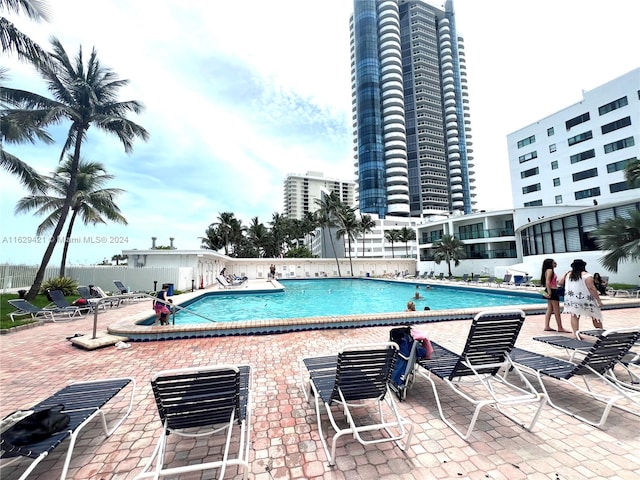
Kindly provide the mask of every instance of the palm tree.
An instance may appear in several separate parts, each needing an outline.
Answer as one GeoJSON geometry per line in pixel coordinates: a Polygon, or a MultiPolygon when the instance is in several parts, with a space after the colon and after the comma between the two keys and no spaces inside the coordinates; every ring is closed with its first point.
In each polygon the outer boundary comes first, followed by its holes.
{"type": "Polygon", "coordinates": [[[452,274],[450,264],[453,261],[456,267],[460,264],[460,260],[466,258],[466,255],[464,249],[464,243],[454,236],[448,234],[444,234],[441,239],[433,244],[434,258],[435,263],[439,265],[443,261],[447,262],[449,278],[452,274]]]}
{"type": "Polygon", "coordinates": [[[264,255],[266,244],[266,239],[268,231],[264,224],[260,222],[257,216],[253,217],[247,231],[248,238],[252,246],[255,251],[258,258],[262,258],[264,255]]]}
{"type": "MultiPolygon", "coordinates": [[[[69,186],[64,203],[60,210],[60,218],[52,234],[52,238],[58,238],[63,228],[72,204],[78,181],[78,166],[83,144],[87,139],[88,129],[93,126],[100,130],[117,136],[127,153],[132,153],[134,140],[140,138],[147,141],[149,134],[145,129],[125,117],[129,112],[140,113],[144,107],[137,101],[117,101],[117,94],[120,89],[128,84],[128,81],[118,79],[112,70],[103,66],[97,58],[97,53],[94,48],[85,65],[81,47],[73,63],[57,38],[51,40],[53,50],[49,55],[49,62],[34,62],[34,66],[45,81],[52,95],[53,99],[23,91],[7,89],[14,99],[19,99],[19,107],[5,112],[10,120],[26,118],[43,128],[49,125],[61,123],[65,119],[71,122],[60,157],[61,160],[68,151],[73,151],[71,164],[69,166],[69,186]]],[[[25,298],[33,300],[40,289],[46,267],[57,243],[49,242],[31,288],[25,298]]]]}
{"type": "Polygon", "coordinates": [[[385,233],[385,239],[390,242],[391,242],[392,250],[392,258],[395,258],[394,245],[395,242],[400,241],[400,231],[395,229],[391,230],[390,230],[385,233]]]}
{"type": "Polygon", "coordinates": [[[128,259],[128,256],[126,255],[117,254],[112,256],[111,260],[116,262],[116,266],[118,266],[121,264],[118,262],[123,261],[128,259]]]}
{"type": "Polygon", "coordinates": [[[317,227],[317,221],[314,212],[307,211],[304,215],[301,224],[304,233],[305,239],[308,239],[309,244],[307,247],[310,252],[312,249],[312,240],[315,235],[314,231],[317,227]]]}
{"type": "MultiPolygon", "coordinates": [[[[0,40],[2,44],[3,52],[16,53],[20,59],[37,60],[45,59],[46,54],[37,43],[33,42],[29,37],[16,28],[14,24],[4,17],[0,17],[0,40]]],[[[24,14],[32,20],[37,22],[49,20],[49,13],[47,3],[41,0],[0,0],[0,9],[8,11],[17,14],[24,14]]]]}
{"type": "Polygon", "coordinates": [[[365,251],[365,237],[367,233],[371,233],[376,226],[376,221],[370,216],[372,215],[364,214],[361,217],[359,224],[359,233],[362,234],[362,244],[363,258],[365,251]]]}
{"type": "MultiPolygon", "coordinates": [[[[72,212],[66,234],[64,243],[59,276],[64,278],[66,261],[69,245],[72,241],[72,231],[78,214],[85,225],[105,224],[109,221],[127,225],[125,217],[120,213],[120,209],[114,202],[114,198],[124,190],[116,188],[103,188],[108,181],[114,179],[113,175],[107,174],[104,165],[98,162],[88,162],[81,159],[78,164],[77,185],[72,201],[71,208],[72,212]]],[[[24,197],[17,202],[15,213],[24,213],[35,210],[37,215],[48,214],[44,221],[38,226],[36,234],[40,236],[55,228],[60,220],[61,210],[64,204],[69,186],[70,170],[73,159],[70,154],[66,160],[49,180],[49,188],[52,194],[32,195],[24,197]]]]}
{"type": "Polygon", "coordinates": [[[405,250],[407,259],[409,257],[408,250],[408,242],[416,239],[416,234],[414,229],[413,228],[409,228],[405,226],[400,231],[400,241],[404,242],[405,244],[405,250]]]}
{"type": "Polygon", "coordinates": [[[614,218],[604,223],[594,232],[596,237],[596,243],[600,249],[609,251],[599,260],[603,267],[612,272],[617,272],[619,263],[629,261],[636,261],[640,260],[640,211],[636,210],[631,210],[628,217],[622,216],[614,218]]]}
{"type": "Polygon", "coordinates": [[[321,199],[316,199],[316,204],[320,206],[316,216],[319,225],[323,231],[323,242],[325,237],[324,233],[326,228],[329,232],[329,237],[337,266],[338,276],[341,276],[341,272],[334,241],[331,232],[331,228],[336,226],[336,218],[337,212],[342,203],[336,192],[332,192],[328,195],[323,195],[321,199]]]}
{"type": "Polygon", "coordinates": [[[628,162],[625,168],[625,178],[627,182],[631,188],[636,188],[640,187],[640,160],[636,158],[631,158],[628,162]]]}
{"type": "Polygon", "coordinates": [[[348,250],[347,248],[349,259],[351,272],[351,276],[354,276],[353,270],[351,250],[351,242],[354,240],[358,230],[359,224],[358,220],[355,214],[355,209],[342,204],[337,211],[337,221],[338,229],[336,232],[336,238],[347,238],[348,246],[348,250]]]}
{"type": "MultiPolygon", "coordinates": [[[[45,179],[38,174],[27,164],[4,149],[4,142],[17,144],[27,142],[33,143],[38,140],[48,143],[53,143],[51,137],[40,127],[29,119],[10,119],[4,114],[5,110],[16,104],[10,90],[0,87],[0,107],[3,113],[0,117],[0,166],[12,174],[18,177],[19,181],[32,193],[43,190],[45,186],[45,179]]],[[[16,53],[20,59],[37,62],[47,57],[46,53],[34,42],[4,17],[0,17],[0,39],[4,53],[16,53]]],[[[34,21],[48,21],[48,12],[45,2],[38,0],[0,0],[0,9],[18,14],[23,13],[34,21]]],[[[0,85],[7,80],[6,69],[0,67],[0,85]]]]}
{"type": "Polygon", "coordinates": [[[219,231],[215,224],[211,224],[207,228],[205,232],[205,237],[198,237],[201,241],[201,248],[206,249],[217,251],[223,248],[224,243],[222,238],[219,233],[219,231]]]}

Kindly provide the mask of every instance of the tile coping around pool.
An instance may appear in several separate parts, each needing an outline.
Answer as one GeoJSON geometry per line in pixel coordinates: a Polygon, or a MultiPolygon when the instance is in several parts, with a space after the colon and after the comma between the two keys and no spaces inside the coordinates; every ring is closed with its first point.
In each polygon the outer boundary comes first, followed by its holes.
{"type": "MultiPolygon", "coordinates": [[[[282,333],[298,331],[412,324],[456,320],[471,319],[479,312],[486,308],[474,308],[433,311],[399,312],[373,314],[330,316],[299,318],[283,318],[202,324],[156,326],[138,324],[150,317],[149,310],[129,316],[116,323],[109,325],[108,332],[113,335],[127,336],[130,341],[152,341],[209,337],[249,335],[282,333]]],[[[275,291],[284,288],[277,282],[269,282],[265,289],[265,282],[260,282],[260,288],[249,284],[244,289],[212,290],[195,292],[180,296],[180,301],[175,301],[176,306],[189,301],[208,293],[255,293],[266,290],[275,291]]],[[[519,305],[511,307],[498,307],[495,309],[522,309],[527,315],[542,314],[546,311],[546,303],[519,305]]],[[[620,308],[637,306],[640,302],[621,302],[610,302],[605,308],[620,308]]],[[[460,286],[452,282],[449,286],[460,286]]]]}

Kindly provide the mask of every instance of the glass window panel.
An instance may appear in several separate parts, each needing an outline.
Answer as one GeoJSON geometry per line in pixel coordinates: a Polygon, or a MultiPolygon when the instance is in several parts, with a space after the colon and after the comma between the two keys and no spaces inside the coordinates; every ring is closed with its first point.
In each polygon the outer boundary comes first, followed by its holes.
{"type": "Polygon", "coordinates": [[[566,246],[566,252],[576,252],[581,251],[581,245],[579,229],[577,228],[570,228],[565,230],[566,246]]]}

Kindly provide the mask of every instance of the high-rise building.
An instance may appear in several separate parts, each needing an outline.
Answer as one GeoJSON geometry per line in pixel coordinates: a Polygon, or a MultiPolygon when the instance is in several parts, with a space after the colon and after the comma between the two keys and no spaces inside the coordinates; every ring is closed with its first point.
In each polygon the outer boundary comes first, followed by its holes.
{"type": "Polygon", "coordinates": [[[356,196],[359,210],[364,213],[374,213],[383,218],[387,215],[416,217],[456,211],[471,214],[474,203],[473,170],[469,112],[464,53],[462,38],[457,34],[452,0],[446,0],[444,10],[419,0],[354,0],[354,13],[350,20],[354,141],[354,164],[358,180],[356,196]]]}
{"type": "Polygon", "coordinates": [[[303,175],[297,174],[288,174],[284,182],[284,214],[289,218],[300,220],[304,218],[305,214],[315,212],[319,207],[316,200],[321,200],[323,193],[328,194],[335,192],[343,203],[349,206],[353,206],[355,201],[355,186],[354,182],[324,177],[324,173],[310,171],[303,175]]]}
{"type": "Polygon", "coordinates": [[[638,190],[631,188],[624,175],[625,168],[630,159],[640,158],[640,67],[590,91],[583,91],[581,101],[537,121],[507,136],[511,177],[512,194],[514,207],[534,207],[558,205],[588,205],[622,200],[628,198],[638,198],[638,190]]]}

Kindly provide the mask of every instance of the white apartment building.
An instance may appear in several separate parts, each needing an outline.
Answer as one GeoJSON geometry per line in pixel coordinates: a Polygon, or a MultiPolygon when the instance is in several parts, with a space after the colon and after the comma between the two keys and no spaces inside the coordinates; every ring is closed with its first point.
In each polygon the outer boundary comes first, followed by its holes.
{"type": "MultiPolygon", "coordinates": [[[[598,260],[605,254],[597,248],[593,231],[610,219],[623,216],[640,208],[640,188],[631,189],[623,176],[626,163],[640,154],[640,68],[628,73],[588,92],[584,92],[582,101],[508,135],[509,156],[514,210],[509,210],[430,218],[418,227],[419,259],[417,271],[446,272],[446,264],[436,265],[433,259],[433,244],[445,234],[454,235],[464,242],[467,257],[458,268],[452,267],[453,274],[486,273],[500,277],[504,272],[538,275],[544,258],[554,258],[559,265],[558,271],[566,271],[574,257],[587,261],[589,272],[604,271],[598,260]]],[[[619,263],[618,273],[606,272],[612,282],[636,284],[640,270],[638,262],[619,263]]]]}
{"type": "Polygon", "coordinates": [[[507,136],[514,208],[558,205],[569,205],[582,206],[638,198],[638,190],[630,190],[624,178],[624,169],[630,159],[640,157],[640,67],[599,87],[583,92],[583,100],[521,129],[507,136]]]}
{"type": "MultiPolygon", "coordinates": [[[[369,214],[375,224],[371,231],[357,236],[351,243],[351,258],[381,258],[392,259],[417,258],[417,239],[404,242],[400,240],[392,242],[387,237],[387,233],[393,230],[401,230],[405,227],[415,230],[422,219],[402,217],[387,217],[383,219],[374,214],[369,214]]],[[[319,257],[324,258],[333,256],[327,231],[323,236],[318,228],[312,239],[312,253],[319,257]]],[[[335,229],[332,229],[334,246],[339,258],[349,257],[349,250],[347,239],[335,239],[335,229]]]]}
{"type": "Polygon", "coordinates": [[[312,213],[319,209],[317,201],[322,198],[322,193],[333,192],[337,193],[341,201],[346,205],[353,206],[355,202],[355,182],[324,177],[324,174],[320,172],[309,171],[303,175],[299,174],[288,174],[284,182],[284,215],[292,219],[302,220],[306,213],[312,213]]]}

